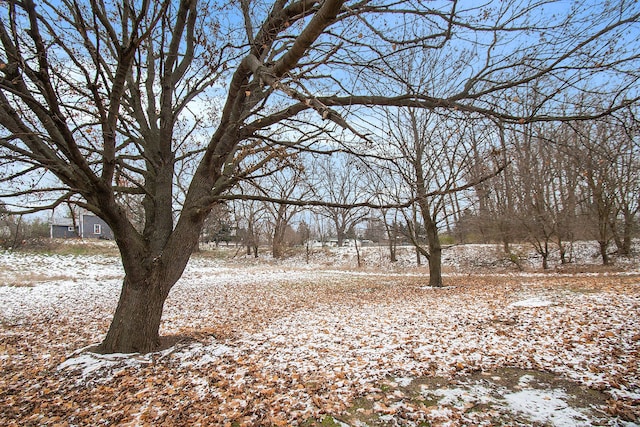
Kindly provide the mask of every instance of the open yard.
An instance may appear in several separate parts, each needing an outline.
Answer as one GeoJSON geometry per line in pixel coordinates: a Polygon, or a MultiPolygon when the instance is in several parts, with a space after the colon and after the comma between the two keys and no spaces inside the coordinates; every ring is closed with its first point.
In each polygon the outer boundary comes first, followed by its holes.
{"type": "Polygon", "coordinates": [[[164,350],[148,355],[97,355],[87,350],[104,336],[116,303],[123,274],[119,259],[111,254],[80,255],[1,253],[0,262],[0,425],[129,425],[134,426],[279,425],[418,426],[435,425],[611,425],[630,426],[640,422],[640,275],[636,266],[599,271],[593,267],[548,273],[518,272],[513,268],[467,268],[469,264],[447,268],[446,289],[429,288],[421,267],[392,268],[382,264],[348,271],[339,258],[281,262],[196,255],[166,303],[162,331],[166,341],[164,350]]]}

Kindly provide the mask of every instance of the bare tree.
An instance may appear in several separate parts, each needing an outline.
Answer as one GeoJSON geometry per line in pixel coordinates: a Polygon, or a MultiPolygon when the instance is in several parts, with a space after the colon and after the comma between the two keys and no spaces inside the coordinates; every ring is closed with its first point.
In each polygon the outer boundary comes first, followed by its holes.
{"type": "Polygon", "coordinates": [[[69,199],[101,217],[113,230],[126,273],[113,321],[100,348],[103,352],[147,352],[157,347],[164,302],[186,266],[208,214],[219,201],[236,197],[232,190],[243,180],[289,151],[312,150],[319,134],[336,143],[359,146],[369,139],[362,121],[371,105],[380,105],[469,112],[513,122],[557,119],[578,114],[557,95],[585,88],[611,95],[607,108],[579,112],[579,117],[604,115],[633,103],[638,57],[625,31],[636,31],[640,16],[637,3],[579,5],[551,20],[545,13],[545,2],[507,2],[463,8],[456,1],[433,5],[414,1],[384,2],[333,0],[264,0],[218,3],[194,0],[99,2],[60,2],[9,1],[0,13],[0,146],[3,198],[30,210],[51,208],[69,199]],[[451,67],[462,71],[437,95],[398,84],[396,57],[412,50],[445,52],[451,67]],[[550,81],[540,95],[544,100],[531,116],[521,117],[500,96],[506,89],[523,86],[544,76],[550,81]],[[119,198],[124,192],[141,196],[145,224],[138,230],[119,198]],[[176,198],[175,168],[183,161],[196,165],[183,197],[176,198]],[[287,130],[287,136],[273,132],[274,126],[287,130]],[[24,200],[36,190],[38,199],[24,200]],[[390,91],[380,94],[383,82],[390,91]]]}
{"type": "Polygon", "coordinates": [[[400,210],[396,209],[391,210],[382,208],[381,213],[383,219],[383,223],[388,245],[390,261],[393,262],[398,262],[397,253],[398,240],[402,235],[400,221],[402,217],[402,213],[400,210]]]}
{"type": "Polygon", "coordinates": [[[514,169],[517,170],[516,187],[513,197],[516,201],[515,216],[518,225],[522,227],[526,234],[525,238],[530,242],[535,250],[542,258],[542,268],[546,270],[549,266],[549,257],[551,253],[554,237],[558,234],[559,222],[559,213],[554,201],[559,171],[552,162],[554,152],[554,148],[544,137],[545,128],[540,126],[536,129],[529,125],[517,131],[514,136],[512,161],[514,169]]]}
{"type": "Polygon", "coordinates": [[[588,218],[593,237],[597,240],[603,264],[610,264],[609,247],[612,240],[617,240],[619,252],[627,255],[630,248],[631,234],[635,217],[638,211],[638,175],[636,149],[633,142],[624,131],[614,120],[604,119],[595,121],[570,124],[575,136],[570,154],[579,173],[582,182],[586,189],[583,210],[588,218]],[[618,234],[619,227],[623,230],[623,234],[618,234]]]}
{"type": "MultiPolygon", "coordinates": [[[[389,117],[389,145],[395,148],[398,154],[392,162],[394,168],[391,173],[401,177],[406,187],[411,189],[424,230],[426,239],[426,248],[421,242],[415,218],[406,212],[405,218],[409,229],[409,238],[420,254],[427,258],[429,265],[430,286],[442,286],[441,258],[442,248],[439,232],[442,223],[454,207],[450,205],[450,194],[470,187],[476,183],[465,182],[468,165],[473,159],[467,131],[473,122],[460,117],[456,121],[452,114],[447,118],[432,114],[427,111],[409,108],[404,110],[397,111],[396,115],[389,117]]],[[[499,168],[491,174],[478,178],[483,181],[498,172],[499,168]]]]}
{"type": "Polygon", "coordinates": [[[238,237],[246,248],[246,255],[252,255],[257,259],[259,256],[260,237],[263,231],[262,229],[265,221],[265,207],[263,203],[253,198],[257,198],[257,193],[255,187],[246,183],[239,187],[242,194],[254,195],[252,199],[234,202],[234,214],[236,225],[238,232],[238,237]]]}
{"type": "Polygon", "coordinates": [[[305,183],[305,176],[306,171],[299,159],[289,159],[288,165],[254,183],[259,186],[261,194],[268,196],[270,200],[264,200],[264,209],[271,227],[272,257],[277,258],[283,258],[288,245],[287,238],[287,233],[291,228],[292,221],[298,213],[302,211],[303,206],[282,202],[287,201],[304,200],[308,195],[309,190],[305,183]]]}
{"type": "Polygon", "coordinates": [[[209,242],[213,241],[217,247],[221,241],[227,243],[232,240],[233,229],[230,218],[230,209],[226,204],[220,203],[214,207],[204,223],[200,238],[204,242],[209,242]]]}
{"type": "Polygon", "coordinates": [[[629,119],[609,118],[558,125],[540,124],[517,125],[510,132],[510,156],[513,161],[512,173],[515,191],[512,196],[515,206],[511,214],[526,233],[526,237],[543,259],[543,267],[547,268],[551,242],[555,241],[559,249],[562,262],[566,262],[566,249],[563,242],[572,240],[581,223],[582,238],[595,238],[598,242],[601,256],[604,264],[610,263],[608,248],[611,241],[615,240],[619,254],[627,255],[630,248],[634,222],[638,209],[638,184],[637,149],[633,143],[633,139],[624,129],[623,124],[631,124],[629,119]]]}
{"type": "Polygon", "coordinates": [[[358,224],[368,215],[369,209],[365,207],[356,207],[356,203],[368,200],[367,183],[368,175],[362,171],[366,166],[358,159],[339,153],[335,153],[328,157],[318,159],[312,158],[313,165],[309,168],[313,171],[311,189],[317,199],[329,202],[324,206],[319,206],[315,211],[330,220],[335,230],[338,246],[342,246],[347,236],[347,231],[354,228],[358,224]]]}
{"type": "Polygon", "coordinates": [[[552,161],[554,165],[554,170],[558,178],[554,198],[554,203],[557,216],[556,242],[559,249],[561,263],[565,264],[572,261],[572,251],[573,243],[581,228],[580,219],[578,215],[578,206],[584,198],[581,186],[580,173],[570,154],[573,144],[566,144],[573,139],[569,135],[570,128],[566,126],[558,126],[548,137],[552,137],[555,155],[552,161]]]}
{"type": "Polygon", "coordinates": [[[629,112],[611,124],[615,130],[615,138],[618,142],[615,147],[616,157],[614,165],[615,189],[615,196],[618,213],[616,220],[612,224],[612,229],[619,255],[627,256],[631,255],[632,239],[637,232],[637,221],[640,210],[640,145],[638,141],[640,129],[633,121],[633,115],[629,112]]]}

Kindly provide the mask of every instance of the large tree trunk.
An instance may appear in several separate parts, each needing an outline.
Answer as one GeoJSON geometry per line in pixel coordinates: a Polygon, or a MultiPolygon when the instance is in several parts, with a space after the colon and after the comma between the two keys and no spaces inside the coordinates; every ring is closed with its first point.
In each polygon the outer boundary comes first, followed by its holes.
{"type": "Polygon", "coordinates": [[[340,223],[339,219],[336,217],[334,221],[336,228],[336,232],[338,248],[343,246],[346,234],[346,230],[345,223],[340,223]]]}
{"type": "Polygon", "coordinates": [[[599,216],[598,221],[598,242],[603,265],[609,265],[610,261],[609,256],[607,251],[609,243],[610,230],[608,222],[609,212],[610,211],[603,208],[599,208],[598,211],[599,216]]]}
{"type": "Polygon", "coordinates": [[[284,258],[284,244],[278,240],[274,240],[272,246],[272,254],[273,258],[277,259],[281,259],[284,258]]]}
{"type": "Polygon", "coordinates": [[[442,274],[442,267],[441,263],[442,255],[442,249],[436,224],[430,217],[425,218],[426,232],[429,249],[429,286],[436,287],[443,287],[442,274]]]}
{"type": "Polygon", "coordinates": [[[633,225],[634,225],[632,220],[627,221],[625,220],[623,235],[622,244],[619,250],[621,255],[627,256],[631,256],[631,250],[633,230],[633,225]]]}
{"type": "Polygon", "coordinates": [[[441,249],[437,249],[430,253],[429,260],[429,286],[434,287],[443,287],[442,275],[441,254],[441,249]]]}
{"type": "Polygon", "coordinates": [[[429,286],[436,287],[443,287],[442,274],[442,249],[436,222],[431,217],[428,205],[424,202],[419,205],[425,224],[428,251],[418,242],[417,229],[409,221],[407,223],[411,230],[409,236],[416,250],[418,265],[420,262],[420,255],[424,255],[427,258],[429,266],[429,286]]]}
{"type": "Polygon", "coordinates": [[[105,353],[132,353],[137,352],[142,353],[151,352],[159,347],[159,330],[164,303],[167,297],[172,284],[162,282],[155,274],[141,281],[132,281],[129,277],[125,277],[119,301],[111,325],[103,342],[99,347],[99,351],[105,353]]]}
{"type": "Polygon", "coordinates": [[[623,211],[622,234],[619,230],[620,226],[614,219],[612,222],[611,227],[616,245],[618,255],[627,256],[631,256],[631,247],[634,224],[634,216],[629,209],[624,209],[623,211]]]}
{"type": "Polygon", "coordinates": [[[159,331],[164,305],[170,291],[180,278],[197,244],[199,235],[204,219],[209,213],[206,209],[193,209],[188,212],[183,211],[183,216],[167,238],[164,232],[149,235],[152,241],[148,242],[128,226],[122,226],[123,222],[112,221],[113,229],[120,252],[125,274],[118,304],[112,321],[106,336],[98,348],[101,353],[147,353],[157,350],[160,343],[159,331]]]}
{"type": "Polygon", "coordinates": [[[272,243],[272,256],[277,259],[284,258],[285,248],[285,236],[286,226],[279,222],[277,222],[274,231],[272,243]]]}

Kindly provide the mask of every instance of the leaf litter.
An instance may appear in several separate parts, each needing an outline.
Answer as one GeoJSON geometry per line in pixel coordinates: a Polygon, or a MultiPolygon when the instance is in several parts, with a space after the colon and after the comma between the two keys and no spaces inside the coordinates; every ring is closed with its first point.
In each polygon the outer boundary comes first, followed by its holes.
{"type": "Polygon", "coordinates": [[[195,257],[167,301],[161,331],[168,344],[159,352],[142,355],[98,355],[89,348],[103,337],[116,304],[123,272],[117,258],[106,256],[54,256],[8,253],[0,255],[0,265],[6,278],[13,272],[40,274],[34,286],[0,286],[0,397],[1,425],[350,425],[550,425],[636,425],[640,420],[640,274],[632,272],[601,274],[450,274],[447,289],[428,288],[420,271],[395,273],[381,268],[350,273],[332,266],[224,261],[195,257]],[[44,282],[40,273],[51,275],[44,282]]]}

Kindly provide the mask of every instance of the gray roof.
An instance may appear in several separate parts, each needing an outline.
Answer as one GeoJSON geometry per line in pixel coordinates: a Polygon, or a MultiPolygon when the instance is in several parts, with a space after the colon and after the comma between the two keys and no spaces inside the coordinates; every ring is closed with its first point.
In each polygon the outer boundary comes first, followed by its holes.
{"type": "Polygon", "coordinates": [[[54,218],[52,221],[51,225],[56,226],[64,226],[66,227],[73,226],[73,222],[71,218],[54,218]]]}

